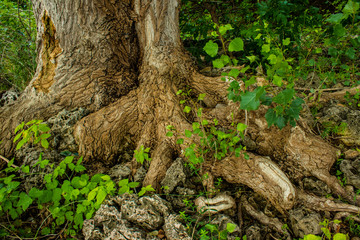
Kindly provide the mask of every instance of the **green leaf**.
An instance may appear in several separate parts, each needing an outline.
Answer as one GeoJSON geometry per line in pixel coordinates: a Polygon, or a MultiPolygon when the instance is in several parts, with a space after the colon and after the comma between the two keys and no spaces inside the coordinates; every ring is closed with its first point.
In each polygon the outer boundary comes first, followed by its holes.
{"type": "Polygon", "coordinates": [[[262,44],[262,48],[261,52],[268,53],[270,50],[270,44],[264,44],[263,46],[262,44]]]}
{"type": "Polygon", "coordinates": [[[46,139],[52,136],[50,135],[52,134],[42,134],[41,136],[40,134],[40,139],[46,139]]]}
{"type": "Polygon", "coordinates": [[[20,133],[16,135],[13,141],[14,143],[21,137],[23,132],[20,132],[20,133]]]}
{"type": "Polygon", "coordinates": [[[204,49],[204,50],[209,56],[214,57],[217,55],[218,51],[218,47],[217,43],[215,43],[211,40],[209,41],[208,41],[203,49],[204,49]]]}
{"type": "Polygon", "coordinates": [[[74,156],[68,156],[62,161],[67,164],[68,164],[72,162],[74,158],[74,156]]]}
{"type": "Polygon", "coordinates": [[[186,113],[189,113],[191,111],[191,107],[187,106],[185,106],[183,111],[186,113]]]}
{"type": "Polygon", "coordinates": [[[268,59],[270,64],[275,65],[277,62],[277,56],[273,54],[270,54],[268,58],[266,59],[268,59]]]}
{"type": "Polygon", "coordinates": [[[51,130],[50,129],[46,124],[39,124],[38,127],[39,130],[43,132],[47,132],[51,130]]]}
{"type": "Polygon", "coordinates": [[[188,139],[189,138],[192,136],[192,132],[186,129],[185,131],[185,135],[188,139]]]}
{"type": "Polygon", "coordinates": [[[237,126],[237,131],[241,132],[242,133],[247,127],[248,126],[242,123],[238,123],[237,126]]]}
{"type": "Polygon", "coordinates": [[[347,240],[348,239],[348,235],[341,233],[337,233],[333,236],[333,240],[347,240]]]}
{"type": "Polygon", "coordinates": [[[96,188],[91,191],[90,192],[88,195],[88,196],[87,200],[92,201],[95,197],[96,196],[99,189],[97,186],[96,188]]]}
{"type": "Polygon", "coordinates": [[[308,65],[311,66],[315,66],[316,63],[314,59],[311,59],[308,61],[308,65]]]}
{"type": "Polygon", "coordinates": [[[275,102],[279,104],[285,104],[289,103],[291,99],[292,99],[295,94],[295,90],[293,89],[285,89],[276,96],[273,98],[273,102],[275,102]]]}
{"type": "Polygon", "coordinates": [[[231,24],[225,24],[227,25],[223,25],[219,27],[219,32],[222,36],[223,35],[229,30],[235,29],[233,28],[232,28],[231,24]]]}
{"type": "Polygon", "coordinates": [[[127,186],[129,181],[129,179],[123,179],[119,181],[118,185],[121,187],[123,186],[127,186]]]}
{"type": "Polygon", "coordinates": [[[244,44],[242,39],[240,38],[236,38],[232,40],[229,45],[228,49],[230,52],[237,51],[243,51],[244,44]]]}
{"type": "Polygon", "coordinates": [[[290,38],[285,38],[287,39],[283,39],[282,42],[284,46],[286,46],[290,44],[290,38]]]}
{"type": "Polygon", "coordinates": [[[55,188],[54,190],[53,188],[52,200],[54,203],[59,202],[60,202],[60,201],[62,198],[62,192],[61,188],[55,188]]]}
{"type": "Polygon", "coordinates": [[[251,63],[252,63],[256,60],[256,56],[252,55],[253,56],[246,56],[246,57],[250,62],[251,63]]]}
{"type": "Polygon", "coordinates": [[[184,139],[183,138],[179,138],[176,143],[177,144],[183,144],[184,143],[184,139]]]}
{"type": "Polygon", "coordinates": [[[217,68],[223,68],[225,65],[223,61],[224,60],[218,59],[217,59],[212,62],[214,67],[217,68]]]}
{"type": "Polygon", "coordinates": [[[42,148],[43,146],[46,150],[49,146],[49,142],[45,139],[42,139],[41,142],[42,148]]]}
{"type": "Polygon", "coordinates": [[[232,223],[227,223],[227,225],[226,230],[230,233],[231,233],[236,229],[236,225],[232,223]]]}
{"type": "Polygon", "coordinates": [[[19,141],[16,147],[16,150],[18,150],[26,143],[28,143],[26,142],[30,139],[26,138],[24,138],[20,141],[19,141]]]}
{"type": "Polygon", "coordinates": [[[23,128],[25,124],[25,122],[22,122],[22,123],[18,125],[15,129],[15,133],[14,131],[15,135],[19,130],[23,129],[23,128]]]}
{"type": "Polygon", "coordinates": [[[204,99],[206,95],[204,92],[203,94],[199,94],[198,99],[200,101],[204,100],[204,99]]]}
{"type": "Polygon", "coordinates": [[[355,60],[356,58],[356,52],[354,48],[352,46],[350,49],[349,47],[345,53],[345,55],[351,59],[351,60],[355,60]]]}
{"type": "Polygon", "coordinates": [[[275,74],[273,77],[273,83],[278,86],[281,87],[282,85],[282,78],[275,74]]]}
{"type": "Polygon", "coordinates": [[[323,239],[319,236],[313,235],[314,234],[309,234],[304,236],[304,240],[320,240],[323,239]]]}
{"type": "Polygon", "coordinates": [[[241,72],[237,69],[231,69],[229,73],[228,72],[228,76],[230,76],[236,79],[240,73],[241,72]]]}
{"type": "Polygon", "coordinates": [[[265,93],[265,89],[261,87],[259,87],[252,92],[248,91],[244,93],[246,94],[241,95],[241,102],[240,109],[247,110],[257,110],[260,105],[260,97],[265,93]]]}
{"type": "Polygon", "coordinates": [[[167,138],[168,137],[172,137],[173,136],[173,132],[171,131],[170,131],[166,133],[167,138]]]}
{"type": "Polygon", "coordinates": [[[273,126],[271,125],[275,124],[277,118],[276,113],[273,109],[270,108],[265,115],[265,118],[268,124],[268,127],[273,126]]]}
{"type": "Polygon", "coordinates": [[[344,16],[344,14],[340,13],[336,13],[338,14],[332,14],[328,19],[327,17],[326,21],[332,24],[339,24],[343,18],[344,16]]]}
{"type": "Polygon", "coordinates": [[[281,129],[286,126],[286,121],[284,117],[282,116],[278,116],[275,122],[275,125],[279,127],[279,129],[281,129]]]}
{"type": "Polygon", "coordinates": [[[343,13],[348,14],[352,14],[352,15],[356,14],[359,9],[360,4],[359,2],[355,2],[351,0],[349,0],[345,6],[343,10],[343,13]]]}
{"type": "Polygon", "coordinates": [[[127,185],[131,188],[134,188],[138,187],[140,183],[138,182],[131,182],[127,185]]]}
{"type": "Polygon", "coordinates": [[[209,230],[210,230],[211,234],[212,233],[218,230],[217,226],[213,224],[206,224],[205,227],[206,228],[209,230]]]}
{"type": "Polygon", "coordinates": [[[18,203],[18,207],[22,207],[23,212],[24,211],[32,204],[33,200],[32,198],[28,196],[25,192],[21,192],[19,196],[20,198],[18,203]]]}
{"type": "Polygon", "coordinates": [[[346,29],[340,24],[338,24],[334,26],[334,35],[340,38],[344,36],[345,36],[346,32],[346,29]]]}

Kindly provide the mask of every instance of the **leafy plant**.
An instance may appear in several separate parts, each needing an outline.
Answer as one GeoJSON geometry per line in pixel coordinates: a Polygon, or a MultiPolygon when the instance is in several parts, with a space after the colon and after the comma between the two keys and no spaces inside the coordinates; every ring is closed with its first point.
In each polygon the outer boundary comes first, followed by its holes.
{"type": "Polygon", "coordinates": [[[143,144],[142,146],[140,146],[139,150],[134,150],[134,156],[137,162],[140,162],[138,163],[143,164],[145,159],[146,160],[149,162],[151,161],[151,158],[149,158],[149,154],[150,148],[144,148],[143,144]]]}
{"type": "Polygon", "coordinates": [[[44,121],[40,120],[32,120],[26,123],[24,122],[17,126],[15,130],[15,135],[19,130],[20,132],[15,137],[13,141],[14,143],[20,139],[21,139],[18,143],[16,147],[16,150],[20,149],[24,144],[31,142],[34,144],[36,144],[40,142],[42,146],[46,149],[49,147],[49,142],[46,140],[52,135],[48,133],[50,129],[47,125],[42,123],[44,121]]]}

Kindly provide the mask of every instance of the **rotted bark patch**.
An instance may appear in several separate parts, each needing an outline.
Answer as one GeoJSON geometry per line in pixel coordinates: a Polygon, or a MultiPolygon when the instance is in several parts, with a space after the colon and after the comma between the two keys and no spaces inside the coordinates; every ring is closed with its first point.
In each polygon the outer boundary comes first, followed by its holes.
{"type": "Polygon", "coordinates": [[[62,51],[59,45],[59,41],[56,37],[56,30],[54,25],[49,15],[45,11],[42,19],[42,23],[44,28],[44,32],[42,36],[43,46],[41,55],[42,61],[42,67],[39,74],[37,78],[33,83],[33,86],[37,91],[47,93],[54,82],[55,70],[57,66],[57,60],[56,60],[58,56],[62,51]]]}

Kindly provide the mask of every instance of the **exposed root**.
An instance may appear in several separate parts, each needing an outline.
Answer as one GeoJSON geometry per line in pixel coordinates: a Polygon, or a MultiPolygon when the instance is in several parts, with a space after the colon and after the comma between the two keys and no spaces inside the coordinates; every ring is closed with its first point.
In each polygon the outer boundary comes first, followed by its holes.
{"type": "Polygon", "coordinates": [[[258,221],[263,224],[270,227],[273,230],[281,234],[287,235],[287,239],[291,239],[291,237],[289,233],[286,229],[282,229],[283,223],[277,218],[273,218],[269,217],[262,212],[258,211],[249,203],[244,195],[241,198],[241,202],[246,212],[258,221]]]}
{"type": "Polygon", "coordinates": [[[161,141],[161,142],[157,147],[152,153],[153,154],[149,169],[143,182],[143,186],[152,185],[152,187],[159,190],[160,188],[160,184],[161,180],[165,177],[167,169],[169,168],[171,164],[174,157],[174,152],[169,139],[165,139],[161,141]]]}
{"type": "Polygon", "coordinates": [[[269,159],[248,152],[250,159],[246,160],[242,154],[240,157],[230,157],[218,162],[215,162],[214,166],[204,165],[204,169],[208,169],[215,176],[222,176],[227,181],[231,183],[239,183],[247,185],[272,203],[274,207],[282,213],[284,213],[293,207],[295,202],[296,193],[295,189],[290,181],[282,171],[269,159]]]}
{"type": "Polygon", "coordinates": [[[230,209],[236,206],[235,204],[235,200],[231,197],[225,194],[220,194],[212,199],[208,199],[202,196],[197,198],[195,201],[195,205],[197,206],[197,210],[199,213],[203,213],[205,215],[212,215],[225,210],[230,209]]]}
{"type": "Polygon", "coordinates": [[[76,124],[74,128],[74,135],[76,140],[79,145],[79,154],[85,156],[85,159],[104,159],[109,164],[119,153],[120,146],[122,145],[126,135],[136,136],[139,130],[139,126],[135,125],[138,115],[136,105],[136,96],[134,93],[130,93],[127,97],[122,98],[118,101],[96,112],[85,117],[76,124]]]}
{"type": "Polygon", "coordinates": [[[300,190],[297,193],[297,201],[302,204],[311,209],[318,211],[320,210],[325,211],[345,212],[354,213],[360,214],[360,208],[356,206],[348,204],[342,203],[337,203],[329,199],[323,198],[308,194],[300,190]]]}

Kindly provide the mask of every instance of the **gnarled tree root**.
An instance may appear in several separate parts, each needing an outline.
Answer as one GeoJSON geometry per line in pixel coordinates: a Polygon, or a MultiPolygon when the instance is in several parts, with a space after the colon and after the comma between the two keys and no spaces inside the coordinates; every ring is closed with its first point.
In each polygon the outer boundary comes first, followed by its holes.
{"type": "Polygon", "coordinates": [[[273,230],[279,233],[287,236],[287,239],[291,239],[290,233],[286,230],[288,229],[283,229],[283,225],[285,225],[277,218],[273,218],[269,217],[262,212],[261,211],[257,211],[247,200],[245,196],[241,196],[241,202],[243,207],[247,213],[261,223],[269,227],[273,230]]]}

